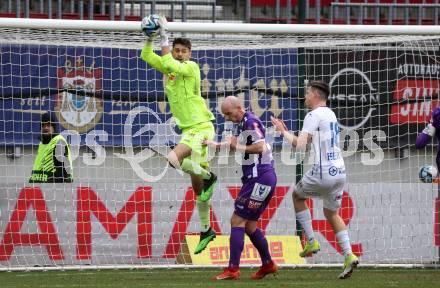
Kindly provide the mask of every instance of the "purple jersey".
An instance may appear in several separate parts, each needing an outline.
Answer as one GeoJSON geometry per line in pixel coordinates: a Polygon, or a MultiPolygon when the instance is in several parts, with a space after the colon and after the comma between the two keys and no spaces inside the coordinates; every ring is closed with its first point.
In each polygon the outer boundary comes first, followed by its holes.
{"type": "MultiPolygon", "coordinates": [[[[233,135],[239,137],[240,144],[248,146],[265,140],[265,129],[260,119],[251,112],[246,112],[241,122],[234,126],[233,135]]],[[[273,163],[274,162],[270,145],[266,144],[266,151],[260,154],[253,154],[243,153],[242,162],[243,180],[255,178],[269,170],[274,170],[273,163]]]]}
{"type": "MultiPolygon", "coordinates": [[[[422,132],[417,137],[415,145],[417,149],[421,149],[425,147],[430,141],[431,140],[431,136],[423,132],[422,132]]],[[[440,129],[436,129],[435,135],[437,139],[438,144],[437,146],[437,150],[436,163],[438,168],[440,169],[440,129]]]]}

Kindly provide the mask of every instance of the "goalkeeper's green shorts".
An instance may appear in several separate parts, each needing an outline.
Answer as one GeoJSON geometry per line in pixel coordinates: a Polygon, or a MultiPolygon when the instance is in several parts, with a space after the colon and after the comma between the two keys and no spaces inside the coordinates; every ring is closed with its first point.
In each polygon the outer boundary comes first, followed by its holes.
{"type": "Polygon", "coordinates": [[[202,140],[213,140],[215,136],[215,131],[212,121],[197,124],[192,127],[182,130],[182,137],[179,143],[184,144],[192,149],[191,160],[192,160],[199,164],[204,168],[208,168],[209,165],[208,160],[208,148],[206,145],[202,145],[202,140]]]}

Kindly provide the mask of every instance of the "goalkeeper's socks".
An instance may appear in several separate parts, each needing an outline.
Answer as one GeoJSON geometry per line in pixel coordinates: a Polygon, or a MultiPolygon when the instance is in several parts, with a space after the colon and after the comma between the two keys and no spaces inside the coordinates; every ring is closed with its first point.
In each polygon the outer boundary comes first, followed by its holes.
{"type": "Polygon", "coordinates": [[[241,254],[243,250],[244,246],[244,242],[245,228],[243,227],[232,227],[231,229],[230,242],[230,251],[229,268],[235,268],[239,267],[241,254]]]}
{"type": "Polygon", "coordinates": [[[345,257],[346,257],[351,254],[352,254],[352,251],[349,238],[348,231],[349,230],[343,230],[336,233],[336,236],[338,240],[339,245],[341,248],[345,257]]]}
{"type": "Polygon", "coordinates": [[[258,227],[252,234],[248,235],[251,241],[258,251],[261,258],[262,264],[263,265],[270,263],[272,261],[269,250],[267,240],[262,232],[258,227]]]}
{"type": "Polygon", "coordinates": [[[201,230],[202,232],[206,232],[209,230],[210,226],[210,201],[200,201],[198,198],[196,201],[196,204],[200,220],[201,226],[201,230]]]}
{"type": "Polygon", "coordinates": [[[304,230],[304,232],[309,243],[312,244],[315,238],[314,232],[312,226],[312,221],[310,211],[311,210],[307,209],[306,210],[296,213],[296,218],[299,223],[300,223],[304,230]]]}
{"type": "Polygon", "coordinates": [[[182,161],[181,168],[183,172],[194,175],[198,175],[202,177],[202,178],[206,180],[210,178],[211,176],[210,172],[207,170],[201,167],[200,164],[197,163],[193,161],[188,158],[186,158],[182,161]]]}

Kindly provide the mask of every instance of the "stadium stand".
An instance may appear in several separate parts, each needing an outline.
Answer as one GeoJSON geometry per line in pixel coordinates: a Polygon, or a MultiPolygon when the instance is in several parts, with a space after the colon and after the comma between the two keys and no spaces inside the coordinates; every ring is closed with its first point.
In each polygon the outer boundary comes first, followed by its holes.
{"type": "MultiPolygon", "coordinates": [[[[151,1],[127,0],[74,1],[70,0],[58,1],[17,1],[9,0],[0,2],[0,17],[49,18],[139,21],[143,16],[152,13],[166,14],[170,21],[230,21],[260,23],[298,23],[298,0],[269,0],[204,0],[173,0],[151,1]]],[[[440,7],[439,0],[354,0],[350,1],[312,0],[306,2],[306,24],[349,24],[426,25],[438,25],[440,7]]]]}

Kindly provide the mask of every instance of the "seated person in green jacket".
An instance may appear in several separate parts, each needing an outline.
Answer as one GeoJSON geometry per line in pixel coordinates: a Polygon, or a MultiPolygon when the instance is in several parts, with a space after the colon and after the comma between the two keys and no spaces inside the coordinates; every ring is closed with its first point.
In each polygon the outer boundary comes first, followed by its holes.
{"type": "Polygon", "coordinates": [[[57,133],[57,127],[54,116],[48,112],[41,115],[41,128],[40,141],[37,154],[34,163],[31,176],[29,180],[30,183],[70,183],[73,181],[72,172],[72,167],[70,149],[69,145],[64,137],[57,133]]]}

